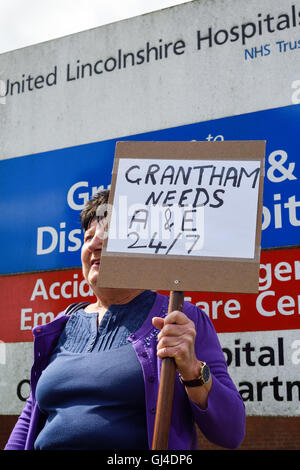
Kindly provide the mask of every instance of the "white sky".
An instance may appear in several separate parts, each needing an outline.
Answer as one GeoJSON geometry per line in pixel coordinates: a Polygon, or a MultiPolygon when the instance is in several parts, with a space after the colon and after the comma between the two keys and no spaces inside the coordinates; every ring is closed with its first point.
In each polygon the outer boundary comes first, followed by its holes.
{"type": "Polygon", "coordinates": [[[183,3],[187,3],[187,0],[65,0],[0,0],[0,53],[1,53],[60,37],[106,24],[183,3]]]}

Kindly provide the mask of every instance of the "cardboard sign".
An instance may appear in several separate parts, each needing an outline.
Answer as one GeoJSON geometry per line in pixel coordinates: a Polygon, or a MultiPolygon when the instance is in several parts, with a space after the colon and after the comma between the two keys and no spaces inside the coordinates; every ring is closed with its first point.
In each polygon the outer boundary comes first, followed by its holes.
{"type": "Polygon", "coordinates": [[[104,241],[100,268],[99,285],[103,287],[116,287],[131,288],[231,292],[256,292],[258,287],[258,277],[260,250],[265,141],[250,142],[121,142],[117,143],[111,187],[108,236],[104,241]]]}

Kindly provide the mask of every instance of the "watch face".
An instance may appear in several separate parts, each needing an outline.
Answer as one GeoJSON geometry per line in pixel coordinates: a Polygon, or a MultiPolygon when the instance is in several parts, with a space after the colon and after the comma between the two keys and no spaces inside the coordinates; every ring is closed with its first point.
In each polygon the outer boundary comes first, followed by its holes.
{"type": "Polygon", "coordinates": [[[202,369],[202,376],[205,383],[207,383],[209,381],[210,377],[210,370],[208,366],[206,365],[204,365],[202,369]]]}

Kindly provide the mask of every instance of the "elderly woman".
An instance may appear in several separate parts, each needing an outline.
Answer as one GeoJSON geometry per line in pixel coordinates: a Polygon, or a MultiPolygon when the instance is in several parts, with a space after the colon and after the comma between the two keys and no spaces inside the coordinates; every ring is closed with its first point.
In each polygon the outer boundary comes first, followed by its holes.
{"type": "Polygon", "coordinates": [[[196,424],[207,438],[215,444],[228,448],[237,448],[244,437],[245,421],[245,411],[243,402],[228,374],[225,360],[215,331],[209,319],[203,311],[189,303],[184,303],[183,312],[174,311],[166,317],[169,298],[148,290],[118,289],[116,280],[116,288],[101,288],[97,286],[102,245],[106,226],[105,219],[99,219],[97,210],[108,202],[108,191],[101,191],[89,201],[81,214],[84,239],[81,255],[83,274],[96,295],[96,303],[72,304],[52,322],[34,329],[34,350],[35,356],[31,378],[31,395],[6,445],[6,449],[66,450],[137,449],[151,449],[159,382],[161,359],[165,357],[174,358],[178,373],[176,377],[169,443],[169,449],[189,450],[197,448],[196,424]]]}

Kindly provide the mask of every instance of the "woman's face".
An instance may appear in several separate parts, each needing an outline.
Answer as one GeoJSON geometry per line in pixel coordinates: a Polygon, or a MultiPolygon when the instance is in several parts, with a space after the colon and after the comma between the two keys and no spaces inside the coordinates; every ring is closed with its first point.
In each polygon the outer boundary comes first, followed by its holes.
{"type": "Polygon", "coordinates": [[[84,241],[81,252],[81,258],[83,275],[85,279],[92,287],[96,286],[97,281],[99,272],[100,261],[103,241],[105,236],[107,226],[107,222],[104,218],[99,223],[96,218],[92,220],[89,228],[86,231],[84,235],[84,241]]]}

